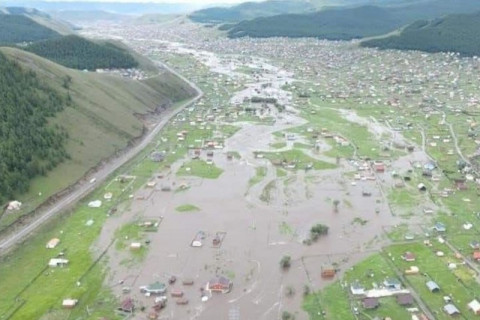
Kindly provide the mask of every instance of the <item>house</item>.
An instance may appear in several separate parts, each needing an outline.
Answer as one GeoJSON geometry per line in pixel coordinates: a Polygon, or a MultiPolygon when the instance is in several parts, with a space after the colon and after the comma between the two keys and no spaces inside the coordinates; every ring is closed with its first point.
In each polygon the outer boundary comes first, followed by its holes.
{"type": "Polygon", "coordinates": [[[419,268],[416,266],[411,266],[409,269],[405,270],[405,274],[408,275],[414,275],[419,273],[419,268]]]}
{"type": "Polygon", "coordinates": [[[467,190],[468,188],[467,184],[466,186],[466,181],[463,179],[455,179],[454,182],[457,189],[458,190],[462,191],[463,190],[467,190]]]}
{"type": "Polygon", "coordinates": [[[396,296],[397,303],[401,306],[409,306],[413,304],[414,302],[413,296],[410,294],[402,294],[396,296]]]}
{"type": "Polygon", "coordinates": [[[473,260],[480,262],[480,251],[477,251],[473,252],[472,256],[473,260]]]}
{"type": "Polygon", "coordinates": [[[460,314],[460,312],[456,307],[456,306],[450,303],[444,306],[443,309],[447,314],[451,316],[455,316],[460,314]]]}
{"type": "Polygon", "coordinates": [[[69,261],[70,260],[58,258],[51,258],[48,264],[49,267],[62,267],[67,265],[69,261]]]}
{"type": "Polygon", "coordinates": [[[207,290],[216,292],[227,293],[231,291],[233,284],[229,279],[223,276],[219,276],[214,278],[207,283],[207,290]]]}
{"type": "Polygon", "coordinates": [[[374,170],[378,173],[384,173],[385,171],[385,164],[381,162],[375,162],[374,165],[374,170]]]}
{"type": "Polygon", "coordinates": [[[437,222],[433,227],[434,230],[438,232],[444,232],[446,231],[446,227],[443,223],[439,222],[437,222]]]}
{"type": "Polygon", "coordinates": [[[322,267],[321,273],[321,277],[325,279],[330,279],[334,277],[336,273],[336,269],[332,266],[328,266],[326,267],[322,267]]]}
{"type": "Polygon", "coordinates": [[[411,252],[406,252],[402,255],[402,259],[408,262],[414,262],[416,259],[416,255],[411,252]]]}
{"type": "Polygon", "coordinates": [[[378,298],[370,297],[368,298],[364,298],[362,301],[363,307],[366,309],[375,309],[379,306],[379,302],[378,298]]]}
{"type": "Polygon", "coordinates": [[[46,245],[47,250],[48,249],[52,249],[56,247],[59,244],[60,240],[61,239],[56,238],[52,238],[51,241],[50,239],[46,245]]]}
{"type": "Polygon", "coordinates": [[[129,298],[124,299],[120,305],[117,309],[120,311],[128,313],[133,313],[135,307],[134,305],[134,301],[132,298],[128,297],[129,298]]]}
{"type": "Polygon", "coordinates": [[[62,302],[62,307],[67,309],[71,309],[75,307],[78,302],[78,300],[76,299],[64,299],[62,302]]]}
{"type": "Polygon", "coordinates": [[[385,287],[386,288],[392,290],[401,290],[401,284],[399,280],[395,278],[386,278],[383,283],[385,287]]]}
{"type": "Polygon", "coordinates": [[[467,305],[469,310],[470,310],[476,315],[480,315],[480,302],[478,300],[474,299],[467,305]]]}
{"type": "Polygon", "coordinates": [[[350,286],[351,293],[354,295],[365,295],[365,290],[364,286],[359,283],[358,281],[354,281],[350,286]]]}
{"type": "Polygon", "coordinates": [[[148,285],[149,286],[144,286],[140,287],[140,291],[149,294],[164,294],[166,291],[166,286],[165,284],[158,281],[157,281],[153,283],[148,285]]]}
{"type": "Polygon", "coordinates": [[[429,281],[425,283],[427,284],[426,285],[430,292],[439,292],[440,290],[440,288],[437,283],[433,281],[429,281]]]}

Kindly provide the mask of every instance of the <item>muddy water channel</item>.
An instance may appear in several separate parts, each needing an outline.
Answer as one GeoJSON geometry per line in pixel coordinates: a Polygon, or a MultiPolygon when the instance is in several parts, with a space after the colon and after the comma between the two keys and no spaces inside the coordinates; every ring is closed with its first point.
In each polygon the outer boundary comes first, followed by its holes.
{"type": "MultiPolygon", "coordinates": [[[[321,278],[321,271],[334,266],[338,277],[355,263],[387,243],[384,229],[401,222],[399,218],[390,211],[385,190],[395,182],[389,177],[372,171],[355,178],[357,167],[354,161],[330,158],[322,153],[332,147],[320,140],[318,150],[305,150],[306,154],[313,159],[336,165],[335,169],[309,170],[294,168],[280,169],[264,157],[256,157],[256,152],[281,152],[294,148],[293,142],[288,141],[279,149],[272,148],[272,143],[287,140],[273,133],[302,126],[308,122],[299,116],[289,92],[282,90],[282,86],[292,81],[293,75],[261,60],[257,62],[266,72],[253,77],[247,74],[239,75],[234,69],[242,63],[230,56],[228,62],[212,53],[199,52],[173,44],[170,50],[191,54],[213,71],[246,82],[243,90],[232,93],[231,100],[224,103],[237,103],[258,94],[274,95],[288,107],[285,113],[270,107],[269,116],[275,119],[273,125],[251,122],[236,122],[240,129],[225,141],[224,149],[215,149],[209,158],[204,149],[199,154],[200,159],[212,159],[215,166],[224,171],[216,180],[176,175],[177,170],[190,160],[189,156],[174,163],[169,171],[151,177],[157,184],[152,190],[142,189],[133,194],[132,203],[107,222],[100,237],[99,246],[110,241],[116,229],[127,223],[149,219],[159,221],[158,231],[148,234],[148,251],[142,259],[136,262],[128,262],[129,250],[117,250],[114,245],[108,252],[109,275],[108,284],[119,298],[129,296],[135,299],[138,306],[146,306],[146,312],[136,312],[134,319],[145,319],[156,298],[140,292],[139,287],[158,281],[167,284],[170,277],[174,276],[178,279],[167,288],[168,304],[159,314],[161,319],[279,319],[285,310],[295,313],[296,319],[307,319],[307,315],[301,309],[302,297],[305,285],[316,291],[335,280],[321,278]],[[208,281],[217,276],[226,276],[233,284],[231,291],[225,294],[203,291],[208,281]],[[304,243],[309,237],[311,226],[319,223],[329,226],[329,234],[308,245],[304,243]],[[179,305],[170,294],[175,290],[182,291],[189,304],[179,305]],[[284,255],[291,255],[292,261],[289,271],[281,270],[279,262],[284,255]],[[180,213],[175,209],[187,203],[199,209],[180,213]],[[263,174],[255,184],[251,179],[256,177],[258,168],[263,168],[263,174]],[[161,186],[175,186],[170,192],[162,191],[161,186]],[[227,152],[237,152],[239,157],[227,158],[227,152]],[[176,186],[189,186],[185,190],[175,193],[176,186]],[[193,280],[193,285],[181,284],[184,279],[193,280]],[[195,239],[201,246],[191,246],[195,239]],[[218,234],[221,244],[214,242],[218,234]]],[[[408,166],[410,156],[425,160],[426,156],[420,153],[399,158],[397,165],[408,166]]],[[[388,128],[377,128],[381,133],[388,128]]]]}

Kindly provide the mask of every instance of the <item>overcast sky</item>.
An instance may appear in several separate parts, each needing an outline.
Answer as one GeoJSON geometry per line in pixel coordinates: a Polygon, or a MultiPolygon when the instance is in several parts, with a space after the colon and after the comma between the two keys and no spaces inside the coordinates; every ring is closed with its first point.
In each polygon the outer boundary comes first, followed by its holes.
{"type": "Polygon", "coordinates": [[[44,0],[50,2],[73,2],[71,1],[80,2],[127,2],[131,3],[138,2],[149,3],[147,2],[154,3],[190,3],[199,4],[222,3],[239,3],[249,1],[265,1],[263,0],[44,0]]]}

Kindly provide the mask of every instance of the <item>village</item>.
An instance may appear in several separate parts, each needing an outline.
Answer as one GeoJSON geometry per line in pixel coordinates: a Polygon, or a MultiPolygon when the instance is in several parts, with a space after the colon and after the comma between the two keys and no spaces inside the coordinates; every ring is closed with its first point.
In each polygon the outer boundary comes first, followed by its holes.
{"type": "MultiPolygon", "coordinates": [[[[116,317],[134,319],[348,319],[480,319],[480,254],[479,147],[480,59],[447,54],[387,51],[360,48],[356,42],[334,42],[311,39],[228,39],[212,28],[177,19],[170,24],[139,26],[115,24],[85,26],[82,33],[90,37],[120,39],[145,56],[175,70],[200,87],[204,96],[192,106],[179,112],[144,154],[94,193],[83,206],[78,232],[101,223],[99,235],[92,247],[93,265],[106,264],[105,286],[112,292],[116,317]]],[[[82,263],[71,250],[63,250],[64,230],[47,235],[45,272],[50,278],[67,273],[71,266],[82,263]]],[[[74,310],[86,308],[79,297],[85,282],[75,279],[74,289],[65,292],[64,300],[54,303],[54,309],[74,310]]],[[[144,76],[133,70],[132,76],[144,76]]]]}

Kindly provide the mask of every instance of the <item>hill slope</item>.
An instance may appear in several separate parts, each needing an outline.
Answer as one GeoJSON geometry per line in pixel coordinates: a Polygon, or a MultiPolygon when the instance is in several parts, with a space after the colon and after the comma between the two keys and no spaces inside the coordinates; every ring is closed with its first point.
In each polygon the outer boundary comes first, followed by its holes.
{"type": "Polygon", "coordinates": [[[456,1],[442,0],[434,0],[430,1],[422,1],[414,4],[383,6],[364,6],[352,8],[331,8],[308,14],[295,14],[281,15],[254,19],[249,21],[243,21],[233,26],[229,27],[228,36],[233,38],[242,36],[261,37],[285,36],[290,37],[313,37],[336,40],[346,40],[380,35],[388,33],[400,27],[420,19],[431,19],[454,13],[468,13],[473,11],[480,10],[480,1],[472,0],[460,0],[456,1]]]}
{"type": "Polygon", "coordinates": [[[203,23],[217,23],[234,22],[266,16],[270,16],[288,13],[300,13],[312,11],[316,8],[309,2],[284,0],[269,0],[271,1],[257,2],[246,2],[230,7],[216,7],[199,10],[192,13],[189,17],[192,21],[203,23]]]}
{"type": "Polygon", "coordinates": [[[60,37],[59,33],[42,25],[23,15],[13,15],[2,13],[0,13],[0,44],[13,44],[23,42],[30,42],[49,39],[52,39],[60,37]]]}
{"type": "Polygon", "coordinates": [[[315,37],[336,40],[338,39],[345,40],[385,33],[402,25],[402,21],[390,13],[388,9],[370,6],[364,6],[356,8],[335,8],[308,14],[290,14],[256,19],[248,21],[243,21],[236,25],[228,31],[228,36],[233,38],[245,36],[256,37],[275,37],[279,36],[294,37],[315,37]]]}
{"type": "Polygon", "coordinates": [[[36,176],[30,182],[28,193],[16,192],[15,196],[25,203],[23,211],[0,219],[0,231],[24,214],[55,194],[71,185],[102,160],[111,156],[123,149],[136,138],[141,136],[145,130],[141,117],[164,107],[168,107],[176,101],[184,100],[194,94],[193,90],[177,77],[167,72],[162,73],[145,81],[135,81],[105,74],[89,73],[68,69],[30,53],[12,48],[0,48],[0,52],[10,59],[14,59],[25,70],[35,72],[38,78],[48,81],[44,84],[62,96],[69,95],[71,99],[71,106],[57,112],[48,122],[48,128],[54,128],[58,125],[64,128],[68,137],[63,141],[63,145],[70,158],[60,163],[45,176],[36,176]]]}
{"type": "Polygon", "coordinates": [[[11,197],[17,192],[24,192],[28,190],[29,180],[40,174],[44,174],[66,158],[66,153],[63,144],[66,134],[61,128],[47,127],[47,119],[64,109],[69,103],[66,94],[61,95],[43,82],[35,73],[25,71],[17,64],[7,59],[4,55],[0,53],[0,94],[2,98],[0,112],[0,177],[0,203],[11,197]]]}
{"type": "Polygon", "coordinates": [[[59,38],[47,40],[34,43],[26,47],[27,50],[64,66],[71,68],[83,70],[83,69],[94,70],[98,68],[132,68],[138,65],[137,61],[125,50],[110,43],[97,43],[75,35],[70,35],[59,38]]]}
{"type": "Polygon", "coordinates": [[[418,21],[403,29],[401,34],[379,39],[373,39],[362,42],[361,45],[367,47],[376,47],[383,49],[418,50],[428,52],[456,52],[467,56],[480,55],[480,35],[478,31],[480,28],[480,12],[473,14],[466,14],[452,15],[431,21],[418,21]]]}
{"type": "Polygon", "coordinates": [[[0,12],[11,15],[19,15],[27,17],[41,25],[63,35],[70,34],[73,32],[74,27],[60,18],[57,19],[46,13],[39,10],[33,8],[23,7],[6,7],[4,8],[0,8],[0,12]]]}

